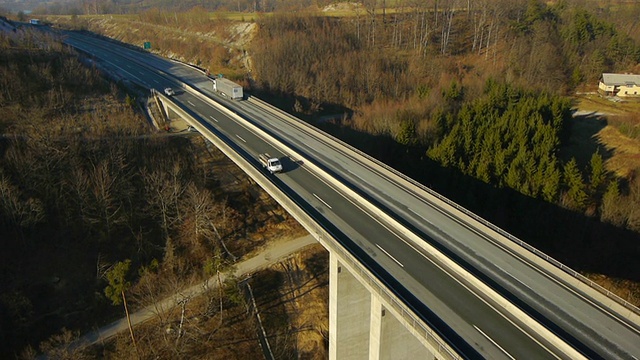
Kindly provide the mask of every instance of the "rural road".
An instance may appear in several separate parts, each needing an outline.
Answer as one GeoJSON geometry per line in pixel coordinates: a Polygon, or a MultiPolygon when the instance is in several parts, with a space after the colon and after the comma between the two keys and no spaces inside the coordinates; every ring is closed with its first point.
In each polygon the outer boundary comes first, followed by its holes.
{"type": "MultiPolygon", "coordinates": [[[[307,246],[317,243],[311,235],[310,235],[286,241],[276,241],[268,246],[259,254],[253,257],[235,264],[235,272],[232,274],[237,277],[241,277],[269,266],[307,246]]],[[[152,304],[130,314],[132,326],[134,326],[151,319],[156,316],[160,312],[164,312],[178,305],[184,299],[191,298],[200,295],[206,290],[217,285],[219,279],[215,276],[197,285],[187,288],[180,292],[153,304],[152,304]]],[[[76,346],[83,347],[88,346],[105,341],[119,333],[128,330],[127,322],[127,318],[122,318],[85,335],[81,336],[76,346]]],[[[223,281],[230,275],[226,273],[221,273],[221,280],[223,281]]]]}

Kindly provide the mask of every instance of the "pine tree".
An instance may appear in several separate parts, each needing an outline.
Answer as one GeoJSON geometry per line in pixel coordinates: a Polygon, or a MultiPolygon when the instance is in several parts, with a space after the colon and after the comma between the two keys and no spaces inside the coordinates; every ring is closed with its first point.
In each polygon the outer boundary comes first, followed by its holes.
{"type": "Polygon", "coordinates": [[[106,274],[109,285],[104,290],[105,294],[112,302],[115,305],[123,303],[133,344],[137,353],[138,350],[131,322],[126,299],[125,292],[132,284],[126,279],[128,275],[131,263],[131,260],[128,259],[123,262],[117,262],[106,274]]]}
{"type": "Polygon", "coordinates": [[[604,194],[602,199],[601,212],[601,220],[606,221],[615,225],[619,226],[623,225],[626,219],[623,213],[620,208],[620,193],[618,181],[614,179],[609,184],[604,194]]]}
{"type": "Polygon", "coordinates": [[[585,185],[580,171],[577,165],[575,158],[573,158],[564,166],[564,184],[567,190],[566,197],[566,205],[570,208],[578,210],[582,210],[585,208],[588,196],[585,190],[585,185]]]}
{"type": "Polygon", "coordinates": [[[525,175],[526,153],[520,150],[517,155],[510,165],[505,180],[506,185],[513,189],[517,190],[524,193],[523,185],[525,180],[525,175]]]}
{"type": "Polygon", "coordinates": [[[542,187],[542,196],[545,201],[552,202],[556,202],[558,194],[560,188],[561,174],[557,164],[557,162],[554,158],[552,161],[548,163],[544,173],[545,177],[542,187]]]}
{"type": "Polygon", "coordinates": [[[407,146],[412,146],[417,143],[416,126],[414,121],[409,119],[405,119],[400,123],[398,131],[396,135],[396,141],[401,144],[407,146]]]}
{"type": "Polygon", "coordinates": [[[590,187],[591,193],[595,195],[603,184],[605,179],[606,173],[602,157],[597,150],[592,156],[590,162],[591,173],[590,178],[590,187]]]}

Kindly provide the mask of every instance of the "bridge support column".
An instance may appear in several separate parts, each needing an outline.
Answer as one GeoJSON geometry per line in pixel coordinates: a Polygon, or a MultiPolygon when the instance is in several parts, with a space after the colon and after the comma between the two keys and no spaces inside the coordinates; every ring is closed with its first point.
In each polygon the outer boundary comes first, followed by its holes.
{"type": "Polygon", "coordinates": [[[394,311],[387,309],[384,300],[361,283],[358,277],[350,272],[349,267],[341,263],[341,259],[334,252],[330,251],[329,312],[329,360],[357,359],[382,360],[405,359],[440,359],[440,355],[422,337],[407,328],[407,324],[402,322],[394,311]]]}
{"type": "Polygon", "coordinates": [[[171,119],[171,110],[164,102],[160,102],[162,103],[163,111],[164,109],[164,114],[166,122],[169,122],[171,119]]]}
{"type": "Polygon", "coordinates": [[[398,359],[440,359],[439,355],[435,352],[424,342],[413,334],[388,310],[382,308],[380,345],[379,352],[379,359],[387,360],[398,359]]]}
{"type": "Polygon", "coordinates": [[[340,264],[339,260],[331,251],[330,256],[330,304],[329,356],[330,360],[347,359],[369,359],[369,352],[371,300],[371,294],[345,267],[340,264]]]}
{"type": "Polygon", "coordinates": [[[161,118],[162,123],[160,127],[160,128],[164,128],[171,125],[172,119],[172,115],[174,118],[178,115],[168,106],[170,105],[167,104],[156,96],[156,102],[158,105],[158,109],[162,115],[162,120],[161,118]]]}
{"type": "Polygon", "coordinates": [[[406,327],[385,308],[378,296],[373,295],[371,301],[371,315],[369,341],[369,360],[376,360],[413,359],[438,359],[422,342],[406,329],[406,327]]]}
{"type": "Polygon", "coordinates": [[[381,303],[377,296],[372,296],[371,300],[370,313],[370,322],[369,345],[369,360],[380,360],[380,355],[382,318],[383,308],[381,303]]]}
{"type": "Polygon", "coordinates": [[[337,360],[337,324],[338,320],[337,307],[337,271],[338,263],[336,255],[333,252],[329,251],[330,255],[329,264],[329,278],[330,276],[329,285],[329,360],[337,360]]]}

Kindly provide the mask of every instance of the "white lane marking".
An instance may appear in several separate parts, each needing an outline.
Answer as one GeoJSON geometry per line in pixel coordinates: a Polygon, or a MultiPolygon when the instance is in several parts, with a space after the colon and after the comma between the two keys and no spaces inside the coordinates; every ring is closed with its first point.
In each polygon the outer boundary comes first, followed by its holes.
{"type": "Polygon", "coordinates": [[[375,244],[376,246],[377,247],[383,252],[390,258],[394,261],[399,265],[402,267],[404,267],[404,265],[394,257],[390,254],[383,248],[378,244],[375,244]]]}
{"type": "Polygon", "coordinates": [[[154,79],[153,80],[156,84],[160,84],[160,82],[154,79]]]}
{"type": "Polygon", "coordinates": [[[503,313],[468,286],[464,284],[461,280],[457,278],[443,267],[425,253],[419,250],[416,245],[403,238],[395,231],[392,228],[370,214],[361,204],[357,203],[352,199],[336,189],[336,188],[318,175],[308,169],[304,169],[313,176],[340,195],[354,206],[359,209],[373,220],[393,234],[397,238],[414,251],[428,261],[442,272],[447,275],[492,310],[534,342],[547,351],[552,356],[559,360],[560,358],[556,355],[548,348],[503,313]]]}
{"type": "Polygon", "coordinates": [[[188,100],[187,101],[191,106],[195,106],[195,104],[188,100]]]}
{"type": "Polygon", "coordinates": [[[139,74],[144,76],[145,75],[142,71],[138,71],[139,74]]]}
{"type": "Polygon", "coordinates": [[[210,117],[213,121],[218,122],[220,122],[212,116],[209,116],[209,119],[210,117]]]}
{"type": "Polygon", "coordinates": [[[427,219],[410,208],[407,208],[408,210],[409,211],[423,220],[428,223],[431,224],[431,222],[427,219]]]}
{"type": "Polygon", "coordinates": [[[522,281],[516,277],[514,276],[510,273],[499,268],[501,270],[507,275],[519,283],[523,286],[532,291],[534,290],[522,281]]]}
{"type": "MultiPolygon", "coordinates": [[[[457,224],[508,254],[522,263],[530,269],[558,285],[560,287],[572,293],[576,296],[613,318],[618,319],[620,323],[636,333],[638,331],[634,327],[616,313],[610,311],[605,307],[580,293],[555,277],[549,274],[541,267],[530,263],[526,256],[522,255],[511,249],[506,245],[482,232],[470,226],[460,219],[451,214],[451,210],[446,210],[443,206],[435,204],[432,200],[424,199],[420,198],[413,190],[410,194],[416,199],[425,205],[433,209],[438,213],[457,224]]],[[[541,256],[545,254],[537,254],[541,256]]]]}
{"type": "Polygon", "coordinates": [[[511,359],[514,360],[516,359],[504,349],[495,341],[481,330],[480,328],[475,325],[472,326],[476,329],[476,330],[493,344],[506,355],[511,359]]]}
{"type": "Polygon", "coordinates": [[[327,207],[330,209],[332,209],[332,207],[317,195],[314,193],[313,192],[313,196],[317,198],[320,201],[327,207]]]}
{"type": "Polygon", "coordinates": [[[348,172],[353,176],[357,178],[366,183],[366,181],[360,176],[356,174],[350,170],[347,169],[348,172]]]}
{"type": "Polygon", "coordinates": [[[246,143],[246,140],[244,139],[240,136],[236,134],[236,137],[240,139],[242,141],[246,143]]]}

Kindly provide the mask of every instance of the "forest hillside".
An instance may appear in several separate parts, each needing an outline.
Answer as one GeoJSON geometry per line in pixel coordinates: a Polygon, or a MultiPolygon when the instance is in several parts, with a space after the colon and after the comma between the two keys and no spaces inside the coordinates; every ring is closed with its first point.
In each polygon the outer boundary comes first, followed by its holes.
{"type": "MultiPolygon", "coordinates": [[[[211,287],[200,300],[185,305],[187,324],[179,324],[180,341],[166,342],[167,331],[178,328],[170,311],[159,313],[152,323],[135,331],[141,341],[134,348],[128,335],[89,349],[67,348],[78,336],[124,316],[125,308],[132,311],[174,294],[190,284],[231,268],[235,259],[241,258],[272,240],[303,235],[302,228],[222,154],[193,132],[169,134],[156,132],[141,109],[145,94],[111,81],[81,55],[63,45],[60,37],[24,27],[13,30],[2,21],[0,44],[0,186],[0,358],[31,359],[42,353],[53,359],[124,358],[198,358],[205,354],[218,354],[220,360],[233,351],[242,351],[252,358],[261,354],[251,314],[247,313],[238,279],[231,278],[218,291],[211,287]],[[198,336],[205,328],[216,336],[209,335],[198,336]],[[241,345],[228,339],[246,339],[241,345]]],[[[324,250],[319,250],[253,278],[269,287],[255,286],[256,304],[274,309],[271,314],[262,314],[269,333],[284,339],[272,346],[280,353],[292,352],[295,346],[310,346],[323,340],[318,329],[302,324],[305,310],[315,311],[314,303],[293,314],[290,301],[303,299],[325,291],[324,250]],[[291,335],[291,324],[299,317],[302,329],[291,335]],[[298,275],[288,283],[282,281],[289,269],[298,275]],[[290,337],[303,337],[308,340],[287,341],[290,337]],[[310,261],[311,272],[304,270],[306,261],[310,261]]],[[[321,315],[317,327],[324,327],[321,315]]]]}
{"type": "Polygon", "coordinates": [[[595,91],[602,72],[640,72],[640,34],[637,30],[640,7],[636,2],[558,1],[450,1],[423,1],[419,5],[398,1],[393,4],[373,1],[326,7],[310,6],[299,12],[248,13],[204,12],[202,7],[183,12],[152,9],[133,15],[51,17],[52,21],[76,28],[89,29],[135,45],[151,39],[156,52],[193,63],[242,83],[248,92],[262,96],[403,171],[508,230],[584,272],[640,281],[640,273],[625,259],[638,252],[640,185],[637,156],[640,117],[638,103],[615,103],[599,97],[595,91]],[[585,106],[597,115],[573,117],[579,106],[585,106]],[[609,239],[610,229],[615,229],[615,238],[609,239]]]}
{"type": "Polygon", "coordinates": [[[134,12],[116,0],[108,3],[117,7],[101,9],[79,8],[60,17],[41,11],[44,19],[61,27],[93,31],[138,46],[150,40],[154,52],[197,65],[242,83],[247,92],[265,99],[378,158],[473,211],[635,303],[640,303],[640,269],[636,266],[640,251],[640,104],[601,97],[595,90],[602,72],[640,73],[640,4],[636,1],[562,0],[555,1],[521,0],[431,0],[420,2],[398,0],[335,4],[304,4],[295,8],[272,5],[267,0],[252,8],[240,2],[211,9],[200,5],[187,8],[151,7],[134,12]]]}

